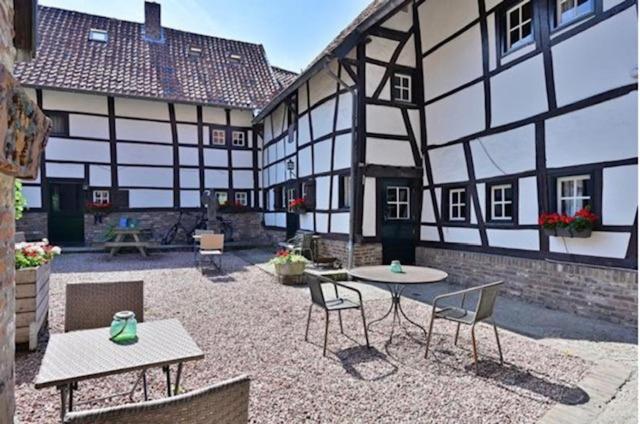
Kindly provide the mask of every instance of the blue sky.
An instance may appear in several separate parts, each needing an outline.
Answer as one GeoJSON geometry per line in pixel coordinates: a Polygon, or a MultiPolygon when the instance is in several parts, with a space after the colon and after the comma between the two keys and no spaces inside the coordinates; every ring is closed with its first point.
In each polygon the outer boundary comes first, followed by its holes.
{"type": "MultiPolygon", "coordinates": [[[[156,0],[162,7],[162,26],[198,33],[263,44],[267,52],[271,64],[295,71],[300,71],[368,4],[371,0],[156,0]]],[[[40,0],[38,4],[80,11],[92,14],[139,22],[144,21],[144,0],[40,0]]]]}

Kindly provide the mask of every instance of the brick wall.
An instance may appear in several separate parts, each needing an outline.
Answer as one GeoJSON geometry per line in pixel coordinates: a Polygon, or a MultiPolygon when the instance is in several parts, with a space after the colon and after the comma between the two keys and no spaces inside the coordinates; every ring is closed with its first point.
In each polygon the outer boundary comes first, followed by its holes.
{"type": "Polygon", "coordinates": [[[504,294],[541,304],[552,309],[568,311],[582,316],[602,318],[614,322],[637,326],[637,271],[608,268],[599,268],[575,264],[562,264],[545,261],[461,251],[418,247],[416,251],[416,262],[420,265],[432,266],[449,272],[449,281],[466,286],[476,285],[499,280],[505,280],[504,294]]]}
{"type": "Polygon", "coordinates": [[[47,235],[48,229],[48,217],[46,212],[31,212],[25,211],[22,218],[16,222],[16,231],[20,231],[24,232],[28,241],[45,238],[47,235]]]}
{"type": "MultiPolygon", "coordinates": [[[[355,244],[353,257],[354,261],[354,266],[377,265],[382,263],[382,246],[378,243],[367,243],[365,244],[355,244]]],[[[348,250],[347,248],[348,242],[343,240],[334,240],[323,238],[319,244],[319,248],[320,256],[327,257],[334,257],[341,261],[344,267],[348,265],[348,250]]]]}
{"type": "MultiPolygon", "coordinates": [[[[15,323],[15,312],[14,249],[14,235],[15,227],[13,178],[0,173],[0,423],[12,423],[15,409],[14,386],[15,323]]],[[[12,71],[15,54],[15,49],[13,45],[13,0],[0,0],[0,62],[12,71]]]]}

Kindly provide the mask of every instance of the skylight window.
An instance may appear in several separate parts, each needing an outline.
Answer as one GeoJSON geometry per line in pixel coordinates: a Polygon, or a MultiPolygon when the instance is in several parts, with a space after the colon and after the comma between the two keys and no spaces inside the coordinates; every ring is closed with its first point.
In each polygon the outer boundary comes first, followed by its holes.
{"type": "Polygon", "coordinates": [[[94,41],[105,43],[108,41],[108,34],[106,30],[91,28],[89,32],[89,40],[94,41]]]}
{"type": "Polygon", "coordinates": [[[195,56],[200,56],[202,53],[202,48],[195,46],[190,46],[189,49],[189,54],[195,56]]]}
{"type": "Polygon", "coordinates": [[[230,54],[229,56],[230,60],[236,62],[240,62],[242,58],[242,56],[238,54],[230,54]]]}

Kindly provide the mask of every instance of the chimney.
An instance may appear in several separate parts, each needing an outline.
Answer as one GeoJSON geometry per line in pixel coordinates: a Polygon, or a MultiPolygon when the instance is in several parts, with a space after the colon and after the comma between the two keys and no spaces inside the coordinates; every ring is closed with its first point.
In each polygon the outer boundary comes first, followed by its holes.
{"type": "Polygon", "coordinates": [[[163,33],[161,25],[161,5],[153,2],[145,1],[145,21],[144,26],[145,40],[153,42],[163,42],[163,33]]]}

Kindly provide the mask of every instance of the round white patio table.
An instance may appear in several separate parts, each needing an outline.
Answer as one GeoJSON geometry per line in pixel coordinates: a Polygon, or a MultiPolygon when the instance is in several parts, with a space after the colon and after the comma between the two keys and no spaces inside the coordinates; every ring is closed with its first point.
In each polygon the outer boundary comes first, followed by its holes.
{"type": "Polygon", "coordinates": [[[421,329],[426,337],[426,329],[409,318],[402,309],[401,302],[401,296],[406,287],[410,285],[415,285],[436,283],[445,280],[449,275],[445,272],[437,269],[426,267],[403,265],[402,267],[403,273],[398,273],[390,272],[390,265],[382,265],[378,266],[367,266],[354,268],[348,271],[349,275],[355,279],[385,284],[391,294],[391,304],[389,310],[381,317],[369,323],[368,327],[383,320],[393,313],[392,318],[392,326],[389,341],[392,341],[396,321],[401,328],[401,316],[405,318],[408,322],[421,329]]]}

